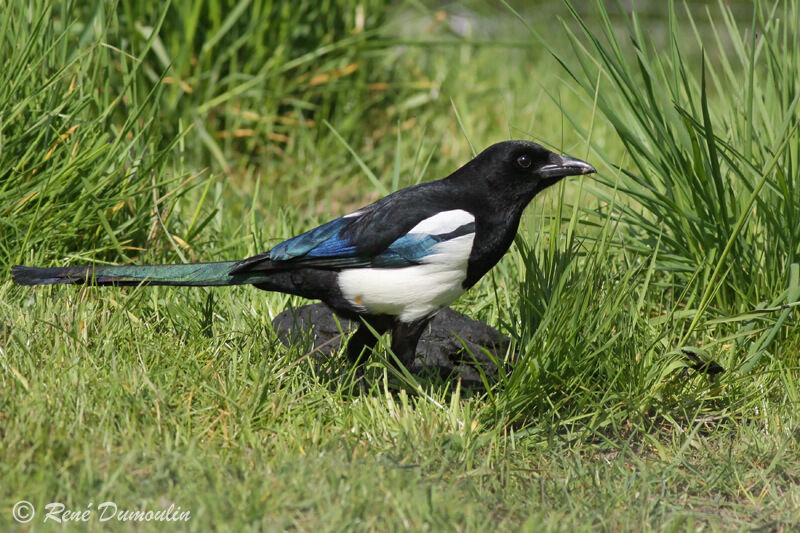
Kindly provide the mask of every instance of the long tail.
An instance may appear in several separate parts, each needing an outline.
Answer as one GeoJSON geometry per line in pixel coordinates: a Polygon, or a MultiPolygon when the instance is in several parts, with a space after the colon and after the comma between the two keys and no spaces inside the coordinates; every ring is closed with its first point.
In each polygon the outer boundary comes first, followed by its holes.
{"type": "Polygon", "coordinates": [[[126,286],[151,285],[186,286],[223,286],[262,283],[270,279],[270,272],[259,271],[231,273],[239,261],[165,265],[117,266],[79,266],[55,268],[16,266],[12,267],[12,277],[15,282],[22,285],[83,284],[126,286]]]}

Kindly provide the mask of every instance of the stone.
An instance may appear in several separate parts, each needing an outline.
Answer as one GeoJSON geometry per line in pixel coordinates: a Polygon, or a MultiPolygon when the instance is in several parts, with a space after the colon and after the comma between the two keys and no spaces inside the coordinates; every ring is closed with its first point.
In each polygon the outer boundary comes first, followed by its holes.
{"type": "MultiPolygon", "coordinates": [[[[449,308],[444,308],[434,317],[423,334],[417,348],[417,357],[409,370],[413,373],[423,375],[432,371],[441,376],[460,377],[464,383],[481,384],[479,366],[487,377],[497,376],[497,368],[492,359],[503,362],[511,340],[490,326],[449,308]],[[484,352],[484,348],[491,353],[492,358],[484,352]]],[[[288,346],[307,342],[317,357],[328,357],[340,348],[343,340],[358,327],[359,323],[338,317],[324,304],[319,303],[288,309],[280,314],[271,322],[281,342],[288,346]]]]}

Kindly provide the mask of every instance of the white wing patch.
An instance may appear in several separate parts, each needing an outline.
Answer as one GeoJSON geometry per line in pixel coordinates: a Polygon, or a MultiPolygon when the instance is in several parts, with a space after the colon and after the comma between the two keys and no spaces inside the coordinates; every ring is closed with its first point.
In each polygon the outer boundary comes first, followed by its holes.
{"type": "Polygon", "coordinates": [[[432,235],[440,235],[449,233],[464,225],[474,222],[475,220],[474,216],[467,211],[458,209],[440,212],[433,216],[425,219],[421,221],[407,233],[418,234],[420,233],[432,235]]]}
{"type": "MultiPolygon", "coordinates": [[[[339,273],[338,282],[343,295],[355,306],[370,314],[385,314],[399,317],[401,321],[410,322],[431,315],[456,300],[464,291],[462,284],[466,277],[467,264],[472,248],[474,233],[464,235],[438,243],[432,249],[433,253],[422,259],[421,264],[399,268],[357,268],[344,270],[339,273]]],[[[420,222],[409,233],[445,234],[474,221],[474,217],[464,210],[453,210],[440,213],[420,222]]]]}

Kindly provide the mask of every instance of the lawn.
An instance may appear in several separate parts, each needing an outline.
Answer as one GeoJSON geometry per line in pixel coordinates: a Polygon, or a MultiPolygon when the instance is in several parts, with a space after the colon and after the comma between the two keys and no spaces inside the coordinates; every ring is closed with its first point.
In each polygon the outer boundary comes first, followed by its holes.
{"type": "Polygon", "coordinates": [[[330,0],[141,3],[128,0],[69,3],[11,0],[0,12],[0,463],[0,530],[416,530],[645,531],[794,530],[800,521],[800,109],[800,1],[638,3],[633,12],[609,2],[397,2],[330,0]],[[452,307],[497,328],[512,341],[501,372],[479,387],[396,375],[378,348],[367,371],[368,390],[354,393],[344,352],[323,361],[310,355],[308,343],[282,346],[270,322],[279,312],[307,301],[251,288],[166,288],[19,287],[11,283],[10,267],[214,261],[243,258],[402,187],[445,176],[494,141],[525,138],[593,163],[598,175],[569,179],[537,197],[528,209],[515,244],[499,265],[452,307]],[[175,521],[136,520],[135,511],[167,511],[175,521]],[[14,518],[23,499],[36,513],[25,525],[14,518]]]}

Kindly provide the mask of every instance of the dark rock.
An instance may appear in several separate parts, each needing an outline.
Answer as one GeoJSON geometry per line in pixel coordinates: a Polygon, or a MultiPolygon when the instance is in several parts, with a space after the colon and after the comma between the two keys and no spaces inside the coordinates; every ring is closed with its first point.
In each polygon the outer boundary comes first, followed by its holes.
{"type": "MultiPolygon", "coordinates": [[[[418,375],[433,371],[443,376],[449,376],[454,373],[466,382],[480,382],[480,376],[476,366],[480,366],[486,375],[497,375],[497,368],[492,359],[503,361],[509,345],[509,339],[487,324],[472,319],[446,307],[436,315],[423,334],[418,345],[416,358],[410,370],[418,375]],[[484,348],[491,353],[492,358],[484,352],[484,348]]],[[[287,346],[307,342],[319,357],[327,357],[340,348],[343,340],[358,327],[359,323],[335,316],[325,304],[313,304],[283,311],[273,321],[273,326],[281,342],[287,346]]]]}

